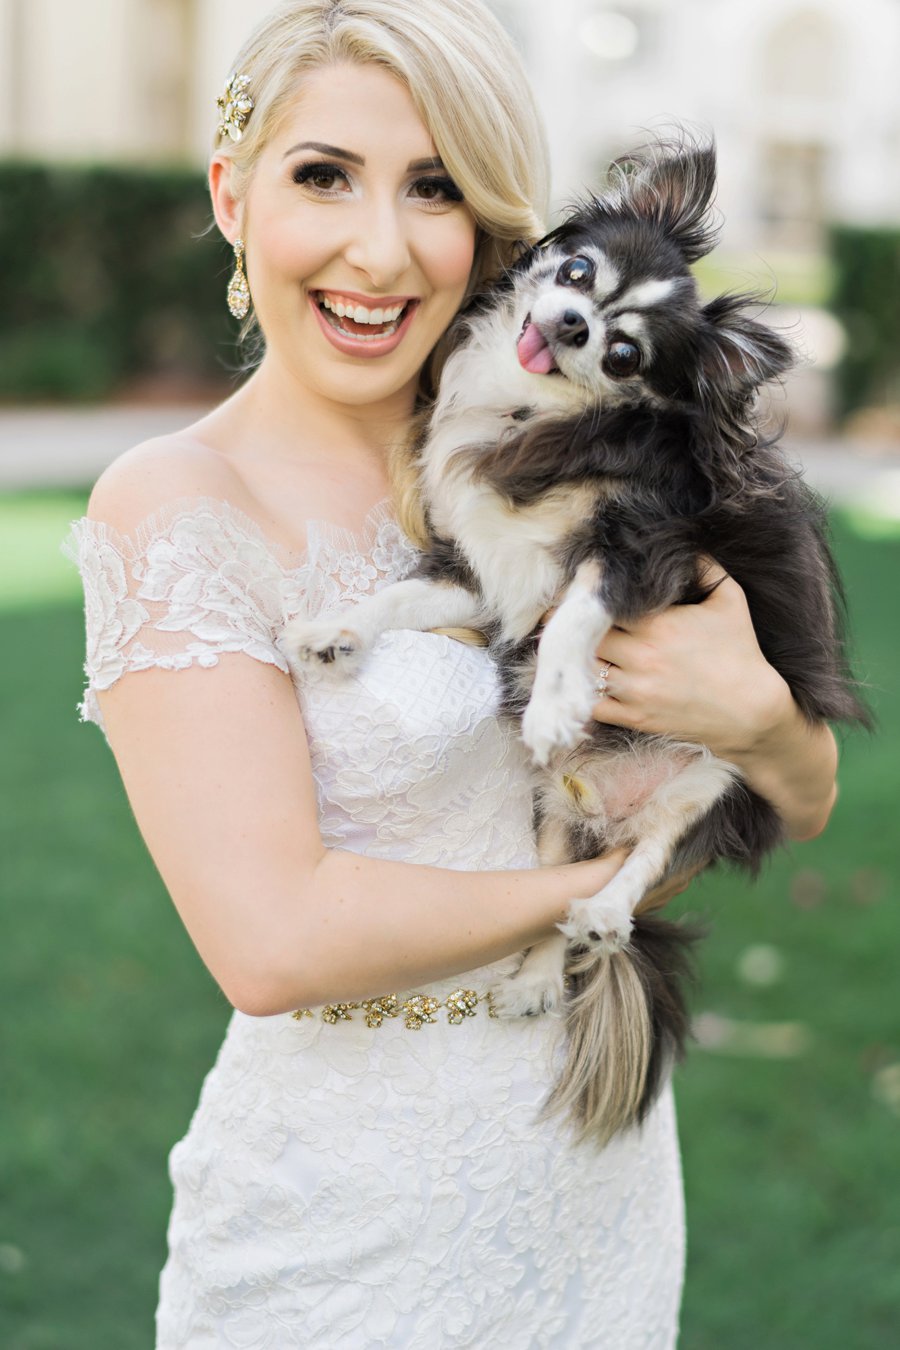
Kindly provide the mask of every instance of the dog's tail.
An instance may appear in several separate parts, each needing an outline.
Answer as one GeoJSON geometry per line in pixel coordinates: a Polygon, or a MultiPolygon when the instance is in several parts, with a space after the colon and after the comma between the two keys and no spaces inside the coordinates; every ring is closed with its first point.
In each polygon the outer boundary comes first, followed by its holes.
{"type": "Polygon", "coordinates": [[[667,920],[651,914],[637,912],[628,946],[605,956],[583,947],[575,950],[567,962],[566,1041],[562,1071],[543,1108],[543,1115],[567,1115],[581,1141],[593,1140],[602,1147],[619,1131],[642,1122],[655,1100],[671,1065],[683,1057],[690,1027],[685,990],[694,973],[693,948],[704,932],[698,925],[667,920]]]}

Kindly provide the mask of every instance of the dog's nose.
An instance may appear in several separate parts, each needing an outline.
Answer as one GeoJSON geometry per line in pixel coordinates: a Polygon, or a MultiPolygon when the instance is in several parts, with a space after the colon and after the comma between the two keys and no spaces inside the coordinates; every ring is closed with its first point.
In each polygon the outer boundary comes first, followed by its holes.
{"type": "Polygon", "coordinates": [[[564,344],[580,348],[586,344],[590,335],[589,327],[586,321],[578,311],[573,309],[567,309],[558,321],[556,339],[564,344]]]}

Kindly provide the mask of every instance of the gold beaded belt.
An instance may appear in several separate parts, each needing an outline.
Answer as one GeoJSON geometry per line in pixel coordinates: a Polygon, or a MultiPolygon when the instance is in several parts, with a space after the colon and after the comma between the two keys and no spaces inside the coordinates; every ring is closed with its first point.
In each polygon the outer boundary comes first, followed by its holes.
{"type": "MultiPolygon", "coordinates": [[[[333,1025],[345,1021],[352,1021],[351,1010],[363,1010],[366,1025],[373,1028],[382,1025],[383,1021],[403,1016],[406,1029],[418,1030],[427,1023],[438,1022],[436,1015],[441,1008],[446,1010],[448,1023],[456,1025],[475,1015],[479,1004],[486,1005],[488,1016],[497,1018],[491,992],[480,995],[473,990],[459,989],[453,991],[443,1000],[417,992],[401,1002],[395,993],[360,1002],[348,1002],[326,1005],[320,1010],[323,1022],[333,1025]]],[[[302,1008],[291,1013],[296,1020],[314,1016],[312,1009],[302,1008]]]]}

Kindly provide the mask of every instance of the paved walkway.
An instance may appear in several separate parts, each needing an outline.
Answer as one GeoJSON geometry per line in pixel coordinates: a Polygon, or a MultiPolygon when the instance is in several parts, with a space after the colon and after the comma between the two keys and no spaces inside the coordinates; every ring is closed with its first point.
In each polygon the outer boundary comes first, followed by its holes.
{"type": "MultiPolygon", "coordinates": [[[[135,407],[131,406],[0,409],[0,490],[40,487],[57,488],[87,488],[111,460],[135,443],[188,425],[207,409],[182,405],[171,407],[135,407]]],[[[900,446],[883,447],[843,440],[812,442],[787,439],[785,443],[789,454],[803,465],[808,480],[827,497],[842,502],[860,501],[900,520],[900,446]]]]}
{"type": "Polygon", "coordinates": [[[84,407],[72,406],[55,408],[18,408],[0,409],[0,489],[37,487],[80,488],[90,486],[109,463],[128,448],[146,439],[176,430],[189,424],[206,411],[204,407],[144,407],[118,406],[84,407]]]}

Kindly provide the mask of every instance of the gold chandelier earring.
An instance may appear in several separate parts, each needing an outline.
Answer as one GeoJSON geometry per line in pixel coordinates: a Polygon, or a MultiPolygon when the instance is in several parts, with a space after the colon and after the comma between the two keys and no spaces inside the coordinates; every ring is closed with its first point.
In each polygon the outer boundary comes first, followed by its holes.
{"type": "Polygon", "coordinates": [[[245,318],[250,308],[251,299],[248,284],[243,265],[245,248],[243,239],[239,237],[234,241],[233,247],[235,258],[235,269],[227,287],[227,302],[229,310],[234,317],[241,320],[245,318]]]}

